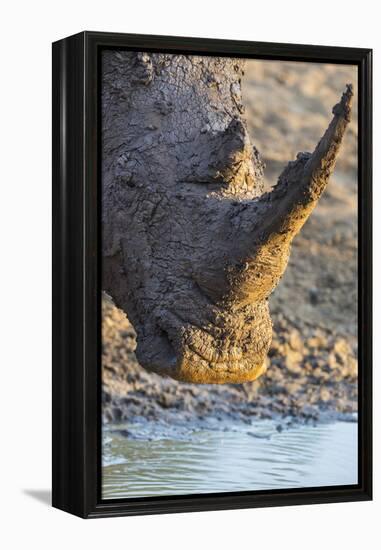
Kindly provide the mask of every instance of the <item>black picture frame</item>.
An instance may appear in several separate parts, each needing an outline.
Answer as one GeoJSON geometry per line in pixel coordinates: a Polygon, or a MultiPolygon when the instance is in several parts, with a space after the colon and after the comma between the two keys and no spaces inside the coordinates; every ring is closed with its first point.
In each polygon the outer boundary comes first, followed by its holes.
{"type": "Polygon", "coordinates": [[[53,43],[53,355],[53,506],[84,518],[305,504],[368,500],[372,498],[372,181],[372,50],[368,49],[269,43],[93,32],[83,32],[53,43]],[[359,231],[358,274],[359,296],[358,324],[359,330],[359,460],[358,485],[283,490],[140,498],[102,501],[100,492],[101,412],[100,348],[101,344],[100,321],[99,186],[100,163],[99,114],[99,52],[106,47],[142,51],[232,56],[261,59],[337,63],[357,65],[359,89],[358,106],[359,138],[358,142],[359,190],[358,195],[359,231]]]}

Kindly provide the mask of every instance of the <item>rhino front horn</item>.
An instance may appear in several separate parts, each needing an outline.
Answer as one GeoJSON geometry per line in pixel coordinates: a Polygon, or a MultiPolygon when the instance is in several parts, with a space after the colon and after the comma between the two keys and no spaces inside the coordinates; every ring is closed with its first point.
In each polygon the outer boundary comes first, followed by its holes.
{"type": "MultiPolygon", "coordinates": [[[[281,174],[273,190],[248,203],[239,215],[241,221],[235,236],[235,242],[239,243],[236,249],[236,259],[240,260],[236,271],[230,274],[230,289],[233,299],[239,299],[241,305],[247,303],[264,299],[273,291],[283,274],[288,262],[291,241],[300,230],[312,212],[328,183],[336,161],[345,130],[350,120],[351,104],[353,94],[352,85],[348,85],[340,101],[333,109],[333,119],[312,154],[308,153],[299,153],[296,160],[289,163],[281,174]]],[[[237,205],[233,207],[242,209],[242,205],[237,205]]]]}

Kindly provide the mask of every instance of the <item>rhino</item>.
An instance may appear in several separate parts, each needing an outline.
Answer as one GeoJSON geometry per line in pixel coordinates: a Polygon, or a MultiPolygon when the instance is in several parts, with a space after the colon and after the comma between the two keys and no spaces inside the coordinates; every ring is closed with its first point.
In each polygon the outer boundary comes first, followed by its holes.
{"type": "Polygon", "coordinates": [[[246,61],[235,58],[107,50],[102,55],[101,125],[102,130],[102,288],[133,323],[137,336],[136,358],[146,370],[181,381],[202,384],[241,383],[254,380],[264,373],[272,335],[268,298],[278,284],[287,266],[291,243],[317,204],[332,173],[351,111],[352,87],[349,83],[339,102],[333,109],[333,118],[313,153],[302,152],[285,167],[271,191],[264,189],[264,165],[248,134],[241,94],[241,82],[246,61]]]}

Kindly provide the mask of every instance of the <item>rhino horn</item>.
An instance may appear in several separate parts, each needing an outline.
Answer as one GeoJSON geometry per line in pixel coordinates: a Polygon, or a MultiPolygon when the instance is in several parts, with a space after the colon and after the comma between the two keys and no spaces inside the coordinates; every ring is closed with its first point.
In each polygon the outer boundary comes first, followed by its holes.
{"type": "Polygon", "coordinates": [[[329,126],[312,154],[308,153],[299,153],[296,160],[289,163],[280,176],[277,185],[269,192],[247,203],[234,205],[241,210],[237,216],[235,242],[239,242],[236,253],[237,267],[230,270],[230,292],[235,301],[241,305],[266,298],[278,283],[287,265],[291,241],[300,230],[312,212],[327,185],[335,164],[344,133],[350,119],[351,105],[353,93],[352,86],[348,85],[340,101],[333,109],[333,118],[329,126]]]}

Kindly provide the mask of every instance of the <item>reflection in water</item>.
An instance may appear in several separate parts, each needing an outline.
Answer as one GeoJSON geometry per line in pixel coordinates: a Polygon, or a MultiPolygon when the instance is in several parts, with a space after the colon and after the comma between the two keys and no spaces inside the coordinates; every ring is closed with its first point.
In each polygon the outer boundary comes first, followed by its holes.
{"type": "Polygon", "coordinates": [[[309,425],[297,426],[278,432],[272,421],[261,421],[249,426],[232,426],[224,431],[207,428],[196,430],[151,424],[147,425],[114,425],[103,431],[103,470],[102,479],[103,495],[104,499],[199,493],[257,490],[355,484],[357,483],[357,422],[336,422],[313,426],[309,425]]]}

